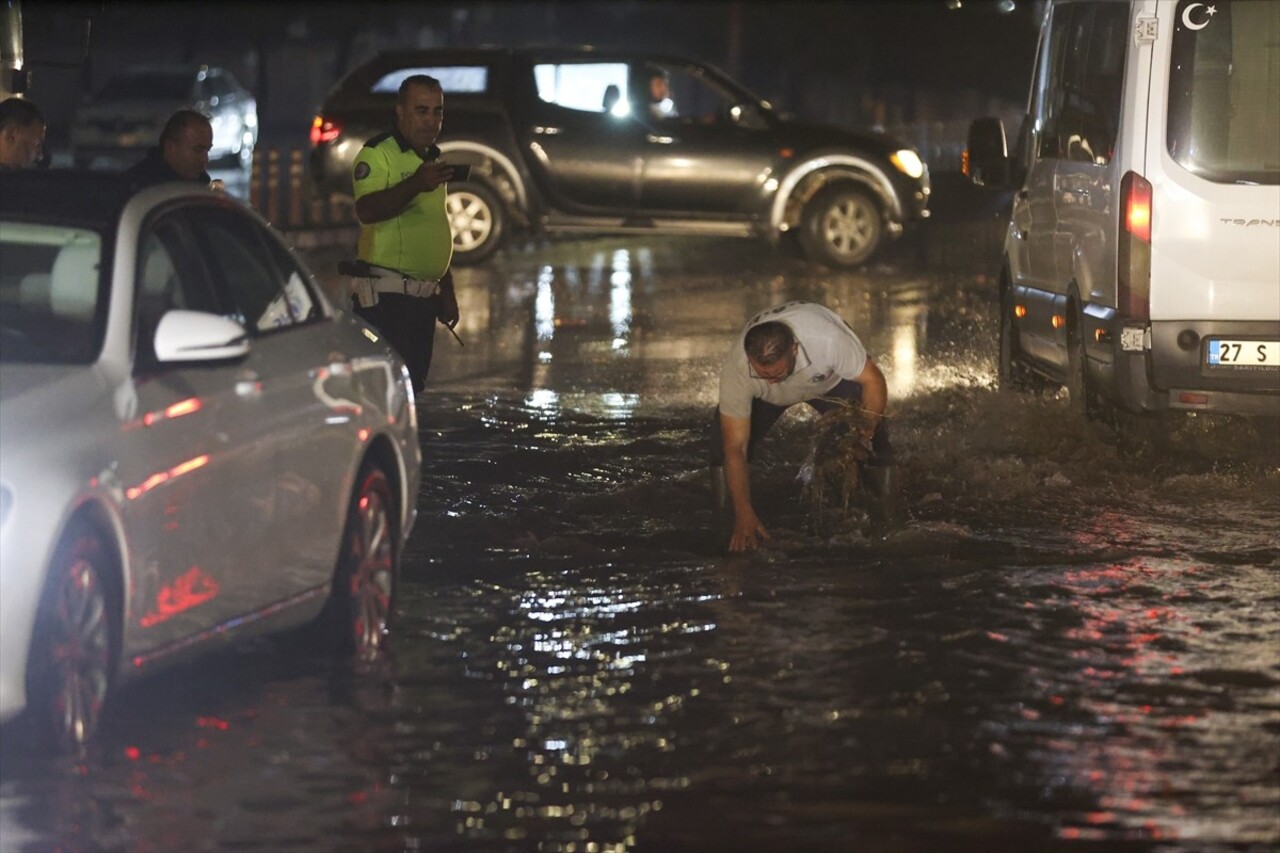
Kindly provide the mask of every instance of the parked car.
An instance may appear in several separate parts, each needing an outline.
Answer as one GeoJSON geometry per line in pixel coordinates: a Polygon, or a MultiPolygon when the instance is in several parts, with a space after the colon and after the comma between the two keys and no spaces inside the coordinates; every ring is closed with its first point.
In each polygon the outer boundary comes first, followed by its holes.
{"type": "Polygon", "coordinates": [[[123,174],[58,170],[0,174],[0,633],[0,723],[24,716],[30,730],[59,745],[79,746],[91,739],[117,685],[219,643],[316,620],[338,649],[377,659],[389,638],[401,549],[414,521],[421,466],[414,401],[407,372],[369,326],[330,305],[306,268],[255,213],[221,193],[174,182],[131,194],[123,174]]]}
{"type": "Polygon", "coordinates": [[[136,67],[111,78],[105,86],[76,112],[71,131],[72,159],[77,166],[90,166],[100,158],[108,158],[118,165],[129,166],[143,157],[147,149],[157,144],[161,130],[169,117],[179,109],[190,108],[209,116],[213,130],[213,145],[209,155],[211,163],[227,162],[245,168],[250,166],[259,134],[256,98],[228,71],[219,67],[176,65],[147,65],[136,67]]]}
{"type": "Polygon", "coordinates": [[[448,207],[455,235],[455,263],[475,263],[491,255],[516,226],[543,232],[636,232],[754,236],[776,241],[793,232],[811,259],[837,268],[862,265],[906,227],[926,216],[930,187],[926,168],[915,150],[882,134],[856,132],[786,120],[768,104],[710,65],[678,57],[560,48],[407,51],[381,54],[348,74],[328,95],[312,127],[311,179],[320,197],[350,196],[352,163],[363,142],[392,125],[397,87],[409,74],[424,73],[439,78],[446,94],[446,118],[438,146],[447,162],[472,165],[471,179],[449,185],[448,207]],[[650,110],[649,80],[657,71],[666,74],[670,96],[650,110]]]}
{"type": "Polygon", "coordinates": [[[1280,131],[1274,45],[1280,26],[1280,4],[1223,0],[1210,5],[1194,2],[1056,0],[1047,8],[1024,124],[1010,155],[1001,121],[981,118],[970,128],[969,171],[982,184],[1015,190],[1000,280],[1000,382],[1017,387],[1044,380],[1065,385],[1074,404],[1088,415],[1113,407],[1131,413],[1178,410],[1280,415],[1280,131]]]}

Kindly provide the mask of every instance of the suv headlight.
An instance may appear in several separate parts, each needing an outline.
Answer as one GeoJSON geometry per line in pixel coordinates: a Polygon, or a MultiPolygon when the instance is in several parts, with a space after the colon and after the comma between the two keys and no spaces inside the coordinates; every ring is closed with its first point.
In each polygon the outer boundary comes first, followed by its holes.
{"type": "Polygon", "coordinates": [[[919,179],[924,173],[924,164],[916,152],[910,149],[902,149],[891,153],[890,159],[894,166],[900,171],[912,179],[919,179]]]}

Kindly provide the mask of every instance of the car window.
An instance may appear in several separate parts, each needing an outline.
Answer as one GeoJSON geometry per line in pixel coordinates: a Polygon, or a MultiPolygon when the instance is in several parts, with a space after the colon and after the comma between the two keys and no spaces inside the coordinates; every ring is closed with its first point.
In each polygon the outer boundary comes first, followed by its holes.
{"type": "Polygon", "coordinates": [[[1075,14],[1081,7],[1076,5],[1054,6],[1048,46],[1044,58],[1036,119],[1038,142],[1037,159],[1061,158],[1059,130],[1063,91],[1062,83],[1064,60],[1069,45],[1078,45],[1085,33],[1078,25],[1083,16],[1075,14]]]}
{"type": "Polygon", "coordinates": [[[597,113],[611,112],[615,115],[627,115],[630,111],[630,99],[628,95],[628,66],[624,63],[585,62],[581,63],[543,63],[534,65],[534,74],[538,95],[542,101],[569,109],[597,113]]]}
{"type": "Polygon", "coordinates": [[[206,277],[200,264],[192,259],[192,250],[183,240],[183,232],[180,214],[163,217],[149,224],[139,243],[136,276],[136,284],[139,301],[149,303],[163,311],[177,309],[221,313],[229,311],[229,304],[219,299],[206,277]]]}
{"type": "Polygon", "coordinates": [[[173,310],[187,310],[221,314],[232,313],[230,305],[220,300],[208,281],[203,266],[192,258],[191,247],[183,241],[184,230],[181,214],[171,214],[149,223],[139,241],[135,279],[135,314],[136,348],[142,366],[148,365],[154,354],[150,346],[158,324],[166,312],[173,310]]]}
{"type": "Polygon", "coordinates": [[[315,296],[315,281],[299,264],[284,246],[269,233],[265,233],[261,226],[254,222],[254,227],[259,230],[261,239],[284,284],[284,289],[292,315],[299,323],[321,318],[323,314],[319,302],[315,296]]]}
{"type": "Polygon", "coordinates": [[[402,68],[384,75],[377,80],[369,90],[373,93],[396,93],[405,79],[411,76],[422,75],[433,77],[440,82],[442,90],[447,94],[469,93],[482,94],[488,91],[488,76],[489,69],[485,66],[457,65],[459,66],[430,66],[402,68]]]}
{"type": "Polygon", "coordinates": [[[1280,184],[1280,121],[1276,120],[1276,104],[1280,102],[1280,3],[1220,2],[1210,7],[1184,1],[1178,5],[1173,36],[1169,92],[1169,117],[1166,140],[1168,153],[1184,168],[1205,179],[1220,183],[1280,184]]]}
{"type": "Polygon", "coordinates": [[[1077,8],[1063,59],[1057,117],[1058,153],[1065,159],[1103,164],[1109,162],[1113,153],[1119,118],[1124,56],[1128,25],[1128,8],[1119,4],[1090,4],[1077,8]]]}
{"type": "Polygon", "coordinates": [[[285,277],[257,229],[258,225],[244,215],[222,207],[200,207],[187,210],[187,214],[206,266],[212,273],[214,284],[230,300],[235,316],[251,334],[265,334],[297,324],[316,313],[314,301],[302,281],[285,277]]]}
{"type": "Polygon", "coordinates": [[[657,113],[666,120],[679,120],[687,123],[710,124],[728,121],[747,123],[759,117],[758,111],[737,103],[732,94],[723,90],[703,77],[683,69],[666,69],[668,95],[664,103],[651,101],[651,107],[656,106],[657,113]]]}
{"type": "Polygon", "coordinates": [[[234,90],[224,76],[220,75],[213,75],[207,79],[214,97],[221,99],[235,94],[234,90]]]}
{"type": "Polygon", "coordinates": [[[101,235],[91,230],[53,225],[0,221],[0,360],[57,364],[88,363],[100,349],[103,324],[98,306],[105,303],[101,235]]]}

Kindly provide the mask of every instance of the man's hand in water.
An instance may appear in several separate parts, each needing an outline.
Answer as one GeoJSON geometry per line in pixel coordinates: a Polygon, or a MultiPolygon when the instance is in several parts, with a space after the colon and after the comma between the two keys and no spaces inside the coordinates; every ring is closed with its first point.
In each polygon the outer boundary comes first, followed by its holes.
{"type": "Polygon", "coordinates": [[[729,551],[734,552],[740,552],[754,550],[759,547],[760,539],[767,540],[771,539],[769,534],[754,512],[740,514],[735,521],[735,527],[729,543],[729,551]]]}

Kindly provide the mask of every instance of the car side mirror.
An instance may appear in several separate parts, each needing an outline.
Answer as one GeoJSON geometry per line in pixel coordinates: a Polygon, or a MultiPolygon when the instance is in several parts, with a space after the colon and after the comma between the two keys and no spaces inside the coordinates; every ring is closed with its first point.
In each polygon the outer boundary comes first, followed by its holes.
{"type": "Polygon", "coordinates": [[[154,349],[157,361],[162,363],[185,362],[208,362],[242,358],[250,352],[250,341],[243,326],[231,318],[204,312],[181,310],[172,310],[165,313],[158,324],[154,339],[154,349]]]}
{"type": "Polygon", "coordinates": [[[1004,127],[1001,118],[985,117],[974,120],[970,126],[962,171],[977,185],[998,188],[1007,186],[1010,181],[1010,164],[1004,127]]]}

